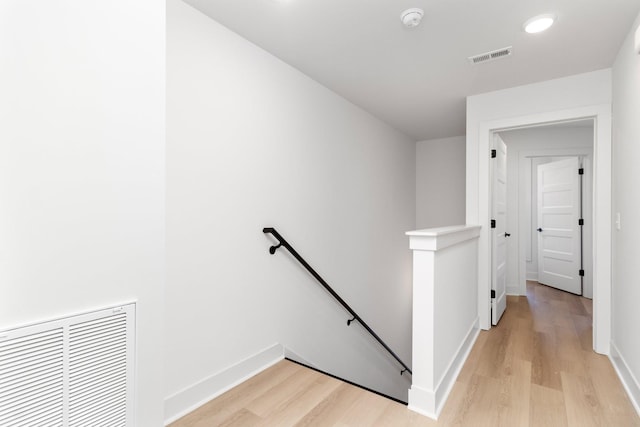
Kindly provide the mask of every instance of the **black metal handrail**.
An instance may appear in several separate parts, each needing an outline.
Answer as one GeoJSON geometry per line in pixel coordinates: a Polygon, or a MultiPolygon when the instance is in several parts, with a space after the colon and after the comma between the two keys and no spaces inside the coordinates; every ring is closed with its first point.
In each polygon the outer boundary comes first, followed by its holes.
{"type": "Polygon", "coordinates": [[[405,372],[412,374],[411,370],[389,347],[362,319],[331,287],[302,257],[273,227],[263,228],[263,233],[272,235],[278,240],[278,244],[270,247],[269,251],[273,256],[278,248],[282,247],[286,248],[307,271],[354,317],[346,321],[349,326],[353,321],[357,321],[391,355],[403,368],[400,373],[401,375],[405,372]]]}

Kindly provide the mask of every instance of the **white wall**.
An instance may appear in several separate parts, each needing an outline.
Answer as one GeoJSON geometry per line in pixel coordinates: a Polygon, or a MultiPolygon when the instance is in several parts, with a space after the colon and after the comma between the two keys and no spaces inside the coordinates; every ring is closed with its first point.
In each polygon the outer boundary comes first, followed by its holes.
{"type": "MultiPolygon", "coordinates": [[[[537,221],[535,217],[536,208],[536,165],[553,160],[553,156],[575,155],[585,157],[586,181],[591,180],[591,160],[593,141],[593,126],[571,127],[562,127],[546,126],[499,132],[508,147],[507,230],[513,235],[508,241],[507,277],[507,290],[509,294],[524,295],[525,289],[524,280],[537,280],[537,235],[535,231],[537,221]]],[[[592,297],[591,280],[591,245],[590,226],[586,226],[585,234],[584,256],[585,266],[585,295],[592,297]]],[[[585,182],[585,216],[586,224],[590,224],[590,192],[592,188],[590,182],[585,182]]]]}
{"type": "Polygon", "coordinates": [[[594,348],[601,353],[608,353],[610,340],[611,229],[611,70],[602,70],[593,72],[467,97],[466,192],[466,223],[483,225],[479,240],[479,270],[478,281],[480,326],[485,329],[490,327],[489,297],[490,293],[490,242],[488,230],[490,190],[489,181],[489,143],[492,132],[524,126],[562,121],[579,118],[595,118],[594,159],[594,217],[593,242],[595,250],[594,265],[594,348]]]}
{"type": "Polygon", "coordinates": [[[640,88],[640,57],[633,49],[634,34],[640,24],[640,15],[622,46],[613,67],[613,129],[614,213],[621,213],[621,227],[613,233],[614,243],[612,300],[613,304],[612,349],[618,368],[623,374],[627,386],[635,399],[636,408],[640,413],[640,340],[638,340],[637,327],[640,323],[640,311],[638,305],[640,298],[640,287],[638,283],[637,265],[640,258],[640,248],[638,244],[640,237],[640,197],[638,197],[638,183],[640,179],[638,164],[640,157],[640,88]]]}
{"type": "Polygon", "coordinates": [[[411,256],[404,232],[415,227],[415,143],[405,136],[178,0],[168,1],[167,136],[167,325],[165,394],[172,403],[187,393],[200,379],[210,378],[277,342],[320,368],[404,398],[409,384],[376,344],[372,344],[359,325],[345,326],[348,316],[284,250],[271,257],[267,250],[273,241],[262,233],[263,226],[275,226],[386,342],[409,364],[411,351],[411,256]]]}
{"type": "Polygon", "coordinates": [[[136,374],[137,426],[154,426],[162,424],[162,330],[164,298],[164,172],[165,4],[153,1],[61,2],[27,1],[0,1],[0,182],[0,329],[137,300],[137,359],[136,374]]]}
{"type": "Polygon", "coordinates": [[[465,218],[465,136],[447,138],[422,141],[416,143],[416,228],[419,229],[464,224],[465,218]]]}

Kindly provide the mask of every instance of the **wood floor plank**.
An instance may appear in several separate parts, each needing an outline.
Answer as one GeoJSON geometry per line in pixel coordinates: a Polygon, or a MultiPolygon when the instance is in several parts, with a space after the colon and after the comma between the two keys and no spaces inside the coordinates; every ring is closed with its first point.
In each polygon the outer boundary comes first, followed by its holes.
{"type": "Polygon", "coordinates": [[[278,385],[265,392],[261,395],[247,404],[245,407],[259,416],[265,418],[287,406],[294,397],[301,395],[320,378],[325,376],[311,369],[302,369],[298,374],[290,377],[278,385]]]}
{"type": "Polygon", "coordinates": [[[514,358],[531,362],[533,358],[533,323],[528,319],[519,318],[514,321],[514,323],[508,347],[513,353],[514,358]]]}
{"type": "Polygon", "coordinates": [[[531,374],[531,362],[524,360],[516,359],[512,367],[511,374],[501,378],[501,390],[500,399],[501,407],[499,424],[503,425],[522,426],[527,426],[529,422],[530,402],[531,374]]]}
{"type": "Polygon", "coordinates": [[[459,423],[454,425],[466,426],[489,427],[509,424],[500,424],[500,419],[502,414],[501,403],[499,398],[502,388],[499,380],[481,375],[474,375],[467,392],[472,393],[473,398],[469,400],[465,416],[456,421],[459,423]]]}
{"type": "Polygon", "coordinates": [[[640,417],[634,416],[635,412],[634,408],[622,385],[616,376],[615,371],[609,360],[606,356],[590,352],[586,356],[587,366],[587,371],[592,382],[601,408],[604,419],[611,425],[616,425],[634,427],[640,426],[640,417]]]}
{"type": "MultiPolygon", "coordinates": [[[[216,425],[220,427],[251,427],[259,425],[263,420],[255,414],[243,408],[238,411],[233,413],[233,415],[229,417],[222,422],[216,425]]],[[[203,426],[210,426],[213,424],[205,424],[203,426]]]]}
{"type": "Polygon", "coordinates": [[[389,405],[394,403],[394,402],[372,393],[366,392],[361,394],[351,406],[347,412],[336,421],[334,425],[339,427],[356,426],[374,426],[377,419],[382,415],[389,405]]]}
{"type": "Polygon", "coordinates": [[[533,347],[532,370],[531,381],[532,383],[551,388],[562,390],[562,385],[559,368],[559,363],[556,354],[556,349],[555,332],[545,333],[547,332],[534,332],[533,347]]]}
{"type": "Polygon", "coordinates": [[[225,393],[171,424],[169,427],[199,427],[202,425],[216,425],[222,422],[251,401],[269,390],[276,387],[288,378],[290,378],[301,372],[303,368],[296,364],[287,361],[283,361],[262,372],[225,393]],[[200,420],[205,420],[205,424],[199,424],[200,420]]]}
{"type": "Polygon", "coordinates": [[[438,425],[438,422],[407,409],[407,407],[401,404],[392,402],[387,407],[378,419],[373,422],[376,427],[394,427],[398,426],[413,427],[434,427],[438,425]]]}
{"type": "Polygon", "coordinates": [[[299,427],[306,426],[330,426],[334,424],[347,413],[358,397],[363,392],[359,388],[343,382],[334,392],[329,395],[295,424],[299,427]]]}
{"type": "Polygon", "coordinates": [[[300,390],[299,394],[291,396],[286,402],[281,404],[277,407],[277,411],[273,411],[263,419],[259,426],[291,426],[297,423],[308,414],[342,384],[342,382],[329,376],[321,375],[307,388],[300,390]]]}
{"type": "Polygon", "coordinates": [[[549,302],[543,301],[542,300],[535,303],[532,308],[536,314],[536,315],[532,317],[534,331],[539,332],[544,332],[548,333],[554,328],[553,317],[553,308],[549,302]]]}
{"type": "Polygon", "coordinates": [[[586,427],[595,426],[603,426],[607,425],[602,417],[602,410],[592,381],[588,378],[575,375],[570,373],[562,372],[561,374],[564,392],[565,405],[568,423],[570,426],[582,426],[586,427]]]}
{"type": "Polygon", "coordinates": [[[580,340],[574,328],[568,328],[557,326],[555,330],[556,336],[556,354],[559,365],[558,368],[561,371],[573,373],[577,375],[583,375],[587,368],[585,356],[585,352],[582,348],[580,340]]]}
{"type": "Polygon", "coordinates": [[[587,299],[583,297],[576,297],[567,293],[565,296],[565,300],[569,308],[570,314],[578,316],[588,316],[591,314],[587,310],[586,306],[582,301],[587,299]]]}
{"type": "Polygon", "coordinates": [[[471,374],[468,378],[463,381],[457,381],[451,392],[443,409],[437,424],[452,427],[465,425],[472,403],[475,399],[475,395],[477,391],[477,378],[471,374]]]}
{"type": "Polygon", "coordinates": [[[566,411],[564,400],[564,394],[560,391],[535,384],[531,384],[530,389],[530,401],[529,426],[546,426],[561,427],[568,426],[566,411]]]}
{"type": "Polygon", "coordinates": [[[586,298],[581,298],[580,301],[584,307],[589,316],[593,316],[593,300],[586,298]]]}
{"type": "Polygon", "coordinates": [[[505,358],[508,356],[507,349],[511,332],[510,329],[503,327],[502,329],[494,328],[489,335],[485,344],[484,350],[480,355],[475,371],[476,374],[483,375],[487,377],[500,377],[503,373],[502,369],[505,364],[505,358]]]}
{"type": "Polygon", "coordinates": [[[592,322],[592,318],[589,316],[575,315],[577,316],[573,316],[573,324],[577,335],[580,342],[581,348],[585,351],[592,351],[593,347],[593,337],[592,322]]]}

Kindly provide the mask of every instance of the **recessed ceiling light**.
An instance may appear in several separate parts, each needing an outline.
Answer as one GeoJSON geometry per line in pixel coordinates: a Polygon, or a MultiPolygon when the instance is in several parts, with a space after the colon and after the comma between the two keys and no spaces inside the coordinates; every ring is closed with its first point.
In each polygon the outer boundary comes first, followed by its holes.
{"type": "Polygon", "coordinates": [[[526,21],[523,25],[524,30],[528,33],[538,33],[546,30],[553,25],[555,19],[555,15],[551,14],[546,14],[542,15],[536,16],[526,21]]]}

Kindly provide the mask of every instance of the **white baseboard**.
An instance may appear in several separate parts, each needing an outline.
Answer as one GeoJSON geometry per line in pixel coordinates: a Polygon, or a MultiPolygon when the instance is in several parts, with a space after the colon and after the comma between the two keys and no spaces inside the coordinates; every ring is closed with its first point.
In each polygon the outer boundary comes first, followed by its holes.
{"type": "Polygon", "coordinates": [[[284,350],[284,357],[286,358],[305,365],[315,368],[317,368],[316,364],[313,363],[306,359],[302,357],[294,351],[287,347],[285,347],[284,350]]]}
{"type": "Polygon", "coordinates": [[[616,346],[615,343],[611,342],[610,347],[610,353],[609,358],[611,361],[617,374],[621,381],[638,415],[640,416],[640,384],[633,374],[628,365],[616,346]]]}
{"type": "Polygon", "coordinates": [[[278,362],[284,358],[284,350],[282,345],[276,344],[259,352],[213,375],[166,398],[164,402],[164,409],[165,425],[169,424],[201,406],[248,379],[278,362]]]}
{"type": "Polygon", "coordinates": [[[438,416],[439,415],[435,409],[437,407],[436,402],[436,395],[433,391],[425,389],[415,385],[412,385],[408,393],[408,409],[435,420],[437,420],[438,416]]]}
{"type": "Polygon", "coordinates": [[[510,296],[519,296],[521,295],[521,291],[519,286],[517,284],[515,285],[507,285],[506,288],[506,294],[510,296]]]}
{"type": "Polygon", "coordinates": [[[536,272],[526,272],[526,280],[529,281],[538,281],[538,273],[536,272]]]}
{"type": "Polygon", "coordinates": [[[408,407],[412,410],[433,419],[437,419],[441,412],[460,372],[480,332],[479,323],[479,318],[476,318],[468,332],[463,340],[434,390],[429,390],[416,386],[412,385],[409,391],[409,402],[408,407]]]}

